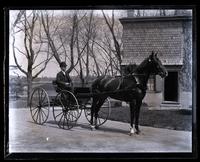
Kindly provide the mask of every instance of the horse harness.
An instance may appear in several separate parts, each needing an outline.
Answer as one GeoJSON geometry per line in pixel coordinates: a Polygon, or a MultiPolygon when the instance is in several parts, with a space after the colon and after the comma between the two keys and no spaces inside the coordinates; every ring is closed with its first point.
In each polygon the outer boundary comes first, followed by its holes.
{"type": "MultiPolygon", "coordinates": [[[[139,74],[137,74],[134,75],[135,80],[136,80],[136,88],[138,88],[142,90],[142,92],[145,92],[147,89],[147,87],[141,84],[139,81],[138,77],[135,77],[135,76],[139,76],[137,75],[139,74]]],[[[118,86],[115,91],[120,90],[121,87],[123,83],[124,79],[124,77],[122,77],[121,76],[120,81],[118,85],[118,86]]],[[[108,82],[110,82],[114,79],[112,79],[108,82]]],[[[145,74],[140,74],[139,75],[143,75],[145,74]]]]}

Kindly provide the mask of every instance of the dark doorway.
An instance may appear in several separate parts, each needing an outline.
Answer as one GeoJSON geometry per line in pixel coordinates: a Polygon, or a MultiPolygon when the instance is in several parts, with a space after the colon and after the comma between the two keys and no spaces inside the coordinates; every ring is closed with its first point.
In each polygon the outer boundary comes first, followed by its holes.
{"type": "Polygon", "coordinates": [[[178,100],[178,72],[168,72],[168,76],[165,78],[164,91],[164,100],[167,101],[173,101],[177,102],[178,100]]]}

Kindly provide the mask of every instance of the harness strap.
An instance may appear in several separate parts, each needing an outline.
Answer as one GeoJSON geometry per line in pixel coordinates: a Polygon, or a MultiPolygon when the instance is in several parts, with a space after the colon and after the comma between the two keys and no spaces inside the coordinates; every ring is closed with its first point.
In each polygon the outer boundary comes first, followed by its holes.
{"type": "Polygon", "coordinates": [[[109,80],[104,86],[106,87],[116,78],[113,78],[109,80]]]}
{"type": "Polygon", "coordinates": [[[117,88],[115,89],[118,90],[119,90],[121,86],[121,85],[123,82],[123,77],[121,77],[120,81],[117,88]]]}

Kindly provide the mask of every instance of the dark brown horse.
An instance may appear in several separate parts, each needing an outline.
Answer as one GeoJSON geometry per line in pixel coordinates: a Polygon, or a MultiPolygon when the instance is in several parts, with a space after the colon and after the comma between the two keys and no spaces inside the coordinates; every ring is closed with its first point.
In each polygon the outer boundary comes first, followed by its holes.
{"type": "Polygon", "coordinates": [[[90,123],[92,129],[97,128],[96,125],[98,114],[98,113],[106,98],[109,97],[119,100],[128,102],[130,107],[130,124],[131,128],[130,131],[130,135],[134,133],[134,131],[137,135],[140,131],[138,126],[139,122],[139,114],[142,101],[146,94],[147,84],[150,75],[159,75],[163,77],[167,76],[167,71],[160,61],[157,56],[153,51],[152,54],[144,60],[141,64],[137,66],[135,70],[128,75],[121,77],[102,76],[98,78],[93,82],[92,87],[92,92],[101,94],[103,95],[98,95],[93,97],[93,101],[91,109],[91,119],[90,123]],[[133,127],[134,117],[135,119],[135,132],[133,128],[133,127]],[[93,123],[93,117],[95,117],[95,123],[93,123]]]}

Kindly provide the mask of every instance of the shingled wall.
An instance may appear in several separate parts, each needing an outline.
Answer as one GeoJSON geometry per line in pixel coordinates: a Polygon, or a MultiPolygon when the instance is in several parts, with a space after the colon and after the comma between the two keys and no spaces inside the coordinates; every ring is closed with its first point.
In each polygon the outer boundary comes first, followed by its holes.
{"type": "Polygon", "coordinates": [[[147,18],[125,18],[120,20],[123,25],[123,39],[122,37],[123,43],[123,58],[122,65],[126,65],[130,63],[134,63],[138,64],[151,53],[151,51],[159,51],[159,57],[164,65],[183,65],[183,44],[184,39],[183,32],[182,22],[185,17],[161,17],[157,18],[153,17],[149,17],[147,18]]]}

